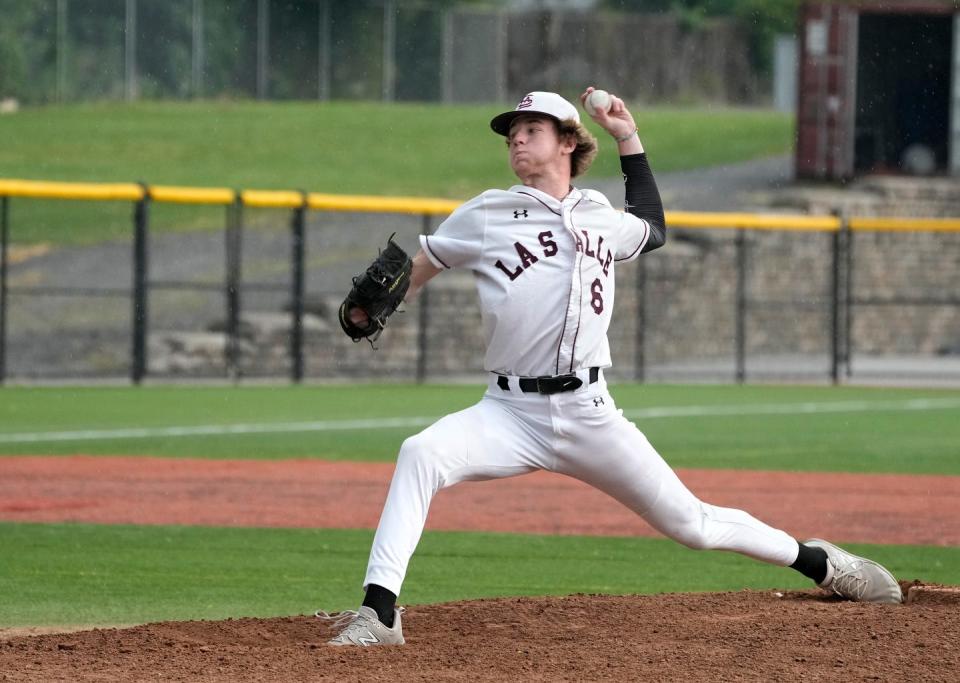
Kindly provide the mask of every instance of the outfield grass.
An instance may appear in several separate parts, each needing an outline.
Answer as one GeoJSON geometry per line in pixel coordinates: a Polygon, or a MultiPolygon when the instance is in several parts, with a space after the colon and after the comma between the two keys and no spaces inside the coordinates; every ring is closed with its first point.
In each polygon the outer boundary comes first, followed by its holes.
{"type": "MultiPolygon", "coordinates": [[[[130,624],[153,621],[304,614],[315,610],[357,608],[372,531],[112,526],[69,524],[0,524],[0,593],[0,626],[85,624],[90,625],[130,624]]],[[[620,594],[777,588],[784,589],[808,588],[811,584],[798,574],[726,553],[697,553],[666,540],[436,532],[427,532],[412,562],[401,603],[416,604],[498,596],[586,593],[620,594]]],[[[851,545],[851,550],[876,558],[901,578],[960,584],[960,548],[851,545]]]]}
{"type": "MultiPolygon", "coordinates": [[[[436,196],[465,199],[485,189],[513,184],[502,141],[488,129],[488,122],[504,105],[437,105],[358,102],[307,103],[209,102],[100,103],[26,109],[15,115],[0,117],[0,177],[96,182],[125,182],[241,188],[291,189],[354,194],[436,196]]],[[[787,152],[792,142],[792,122],[786,114],[762,110],[651,108],[635,112],[654,169],[661,172],[735,162],[787,152]]],[[[12,239],[17,242],[87,243],[130,234],[130,204],[18,200],[13,201],[12,239]]],[[[620,176],[614,145],[607,136],[602,141],[602,152],[589,177],[607,178],[620,176]]],[[[177,213],[179,227],[214,227],[201,213],[185,209],[177,213]]]]}
{"type": "MultiPolygon", "coordinates": [[[[124,624],[158,620],[284,615],[356,607],[372,531],[265,529],[0,523],[0,625],[124,624]]],[[[382,419],[431,418],[475,402],[483,391],[477,386],[365,386],[10,388],[0,389],[0,453],[68,454],[72,453],[254,458],[313,457],[332,459],[392,460],[402,437],[421,429],[412,423],[403,428],[296,431],[285,423],[348,420],[361,416],[382,419]],[[72,430],[254,425],[278,426],[279,431],[257,435],[157,436],[90,440],[63,434],[72,430]],[[42,441],[14,443],[3,438],[30,433],[42,441]]],[[[960,474],[960,392],[839,387],[622,385],[613,391],[625,413],[658,409],[729,414],[641,418],[639,425],[675,466],[801,470],[960,474]],[[902,409],[916,398],[941,402],[916,411],[902,409]],[[778,406],[787,409],[784,414],[762,414],[778,406]]],[[[806,587],[810,584],[797,574],[725,553],[697,553],[662,539],[571,537],[475,533],[427,532],[412,562],[402,602],[412,604],[492,596],[585,593],[645,593],[806,587]]],[[[902,578],[960,584],[960,548],[854,545],[851,549],[877,559],[902,578]]]]}
{"type": "MultiPolygon", "coordinates": [[[[443,415],[478,401],[484,389],[474,386],[355,385],[351,386],[283,386],[227,387],[9,387],[0,391],[0,454],[86,454],[149,455],[176,457],[267,459],[305,457],[333,460],[392,461],[402,440],[443,415]],[[177,436],[161,433],[112,438],[70,438],[69,431],[144,429],[205,426],[223,427],[259,425],[276,431],[260,433],[177,436]],[[339,421],[373,419],[349,429],[333,429],[339,421]],[[377,420],[408,420],[399,426],[377,429],[377,420]],[[35,441],[9,441],[8,434],[28,434],[35,441]],[[292,423],[312,423],[305,426],[283,426],[292,423]]],[[[611,389],[618,404],[637,424],[673,466],[741,469],[960,474],[960,391],[847,387],[624,385],[611,389]],[[642,417],[653,408],[687,408],[694,414],[685,416],[642,417]],[[903,409],[908,400],[926,398],[948,402],[918,410],[903,409]],[[772,406],[786,406],[785,414],[763,414],[772,406]],[[695,414],[723,410],[723,415],[695,414]],[[836,412],[803,412],[815,409],[836,412]]]]}

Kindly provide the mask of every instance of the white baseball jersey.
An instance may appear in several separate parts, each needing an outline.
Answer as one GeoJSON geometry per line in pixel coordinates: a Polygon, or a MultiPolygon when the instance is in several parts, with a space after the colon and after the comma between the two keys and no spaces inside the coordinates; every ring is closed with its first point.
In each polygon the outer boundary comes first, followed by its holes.
{"type": "Polygon", "coordinates": [[[795,539],[739,510],[708,505],[688,490],[635,425],[623,417],[609,392],[602,372],[592,373],[586,368],[611,365],[606,334],[613,308],[615,263],[636,259],[649,239],[651,225],[631,214],[615,211],[601,193],[573,189],[562,201],[523,185],[505,191],[489,190],[461,206],[431,236],[421,236],[422,249],[437,268],[466,268],[475,273],[487,345],[488,390],[477,404],[444,417],[403,443],[371,551],[364,586],[376,585],[398,595],[425,523],[431,500],[440,489],[465,481],[502,478],[542,469],[577,478],[617,499],[667,536],[694,548],[723,548],[786,567],[798,558],[799,546],[795,539]],[[538,393],[505,376],[532,377],[576,373],[581,382],[559,392],[538,393]]]}
{"type": "Polygon", "coordinates": [[[507,375],[534,376],[567,374],[588,367],[607,367],[611,364],[607,333],[614,301],[614,264],[637,258],[650,235],[650,224],[634,215],[614,210],[605,196],[597,191],[573,189],[562,201],[536,189],[517,184],[506,191],[490,189],[459,207],[432,235],[420,237],[423,251],[437,268],[466,268],[475,273],[486,343],[485,370],[507,375]]]}

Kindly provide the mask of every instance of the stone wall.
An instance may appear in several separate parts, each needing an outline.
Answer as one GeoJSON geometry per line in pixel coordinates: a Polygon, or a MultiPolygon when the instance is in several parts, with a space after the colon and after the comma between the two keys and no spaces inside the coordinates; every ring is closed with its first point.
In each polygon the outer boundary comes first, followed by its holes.
{"type": "MultiPolygon", "coordinates": [[[[854,352],[873,354],[931,354],[960,353],[960,232],[879,232],[856,231],[849,236],[852,253],[851,292],[851,342],[854,352]]],[[[779,205],[812,213],[836,213],[849,216],[874,217],[960,217],[960,180],[945,178],[870,177],[857,182],[845,190],[833,190],[815,186],[798,187],[779,196],[779,205]]]]}

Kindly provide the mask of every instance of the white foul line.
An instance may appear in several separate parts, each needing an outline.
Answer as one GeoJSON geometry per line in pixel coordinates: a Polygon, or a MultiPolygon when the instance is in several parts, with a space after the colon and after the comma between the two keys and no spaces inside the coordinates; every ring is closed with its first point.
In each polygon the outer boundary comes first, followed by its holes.
{"type": "MultiPolygon", "coordinates": [[[[401,418],[379,418],[301,422],[210,425],[187,426],[13,433],[0,434],[0,443],[31,443],[85,440],[140,439],[164,437],[240,435],[251,434],[319,432],[420,427],[432,424],[439,417],[416,416],[401,418]]],[[[942,410],[960,407],[960,398],[918,398],[905,400],[813,402],[774,404],[676,406],[625,410],[624,417],[643,420],[680,417],[779,415],[792,415],[878,411],[887,412],[942,410]]]]}

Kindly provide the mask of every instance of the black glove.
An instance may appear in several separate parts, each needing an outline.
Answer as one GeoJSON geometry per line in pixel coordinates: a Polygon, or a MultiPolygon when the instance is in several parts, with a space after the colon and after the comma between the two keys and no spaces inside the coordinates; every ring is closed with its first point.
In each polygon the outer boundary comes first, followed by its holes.
{"type": "Polygon", "coordinates": [[[366,270],[352,279],[353,286],[340,307],[339,318],[341,326],[346,334],[355,342],[365,338],[372,342],[379,337],[389,317],[397,310],[409,287],[412,268],[412,261],[403,249],[394,242],[392,234],[386,247],[366,270]],[[358,308],[366,314],[367,320],[357,322],[351,321],[351,312],[358,308]]]}

